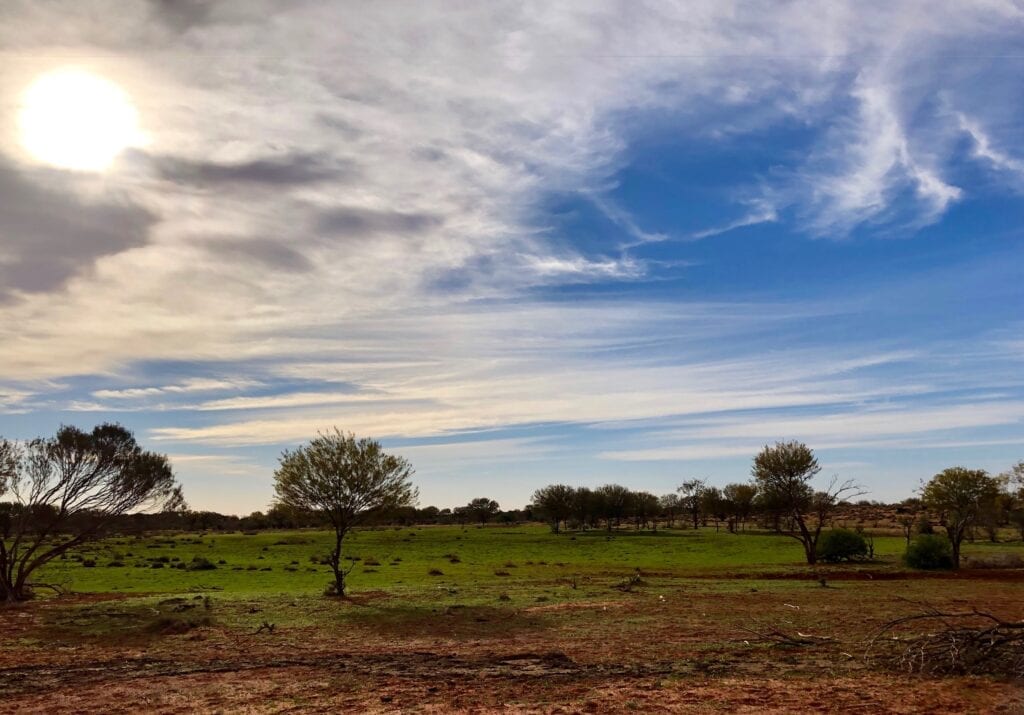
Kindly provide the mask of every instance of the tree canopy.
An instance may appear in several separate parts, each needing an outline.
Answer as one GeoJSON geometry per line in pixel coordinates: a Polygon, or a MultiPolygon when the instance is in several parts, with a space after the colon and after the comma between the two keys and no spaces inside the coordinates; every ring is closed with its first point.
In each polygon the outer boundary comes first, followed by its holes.
{"type": "Polygon", "coordinates": [[[10,499],[9,507],[0,525],[0,598],[9,601],[24,600],[32,595],[31,575],[41,566],[71,549],[102,536],[106,527],[119,516],[146,510],[184,509],[184,501],[166,456],[143,450],[131,432],[119,424],[104,423],[87,432],[72,426],[62,426],[53,438],[39,438],[23,444],[0,439],[0,498],[10,499]]]}
{"type": "Polygon", "coordinates": [[[1000,496],[1000,485],[998,480],[992,477],[986,471],[958,466],[948,468],[932,477],[922,490],[922,500],[930,509],[938,514],[939,521],[946,530],[952,546],[954,567],[958,568],[960,564],[960,548],[968,528],[979,521],[987,510],[994,508],[1000,496]]]}
{"type": "Polygon", "coordinates": [[[275,473],[275,495],[278,503],[296,510],[318,512],[330,522],[335,532],[335,546],[330,556],[337,595],[344,595],[346,573],[339,567],[344,536],[370,512],[415,505],[419,493],[409,480],[414,470],[404,458],[386,453],[379,442],[366,438],[358,439],[351,433],[344,434],[336,429],[329,433],[322,433],[306,445],[282,454],[279,466],[275,473]]]}

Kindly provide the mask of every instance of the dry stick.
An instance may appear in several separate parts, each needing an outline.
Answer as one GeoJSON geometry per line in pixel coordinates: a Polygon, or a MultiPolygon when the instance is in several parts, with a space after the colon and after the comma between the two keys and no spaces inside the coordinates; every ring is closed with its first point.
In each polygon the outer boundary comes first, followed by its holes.
{"type": "Polygon", "coordinates": [[[741,627],[742,630],[755,635],[763,640],[770,641],[777,645],[800,646],[818,645],[822,643],[835,641],[835,639],[829,636],[817,636],[798,632],[796,637],[789,635],[778,629],[773,627],[768,627],[768,631],[763,633],[747,627],[741,627]]]}
{"type": "Polygon", "coordinates": [[[1024,672],[1024,622],[1003,620],[991,613],[974,608],[969,611],[945,612],[927,604],[908,601],[922,608],[924,612],[893,619],[883,625],[868,642],[865,654],[866,659],[882,636],[905,624],[922,621],[936,621],[944,626],[941,631],[901,637],[894,634],[888,642],[901,645],[903,651],[893,658],[895,662],[911,671],[948,672],[971,672],[981,664],[1000,658],[1008,659],[1003,665],[1009,672],[1019,675],[1024,672]],[[972,626],[963,619],[982,620],[988,622],[988,626],[972,626]]]}

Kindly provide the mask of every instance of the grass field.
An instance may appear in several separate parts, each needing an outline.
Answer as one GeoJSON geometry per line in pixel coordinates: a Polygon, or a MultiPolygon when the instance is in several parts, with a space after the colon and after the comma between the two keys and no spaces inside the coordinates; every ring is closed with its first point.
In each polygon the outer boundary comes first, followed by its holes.
{"type": "MultiPolygon", "coordinates": [[[[752,571],[801,566],[804,559],[800,545],[790,538],[760,533],[731,534],[710,529],[645,531],[617,530],[610,536],[602,530],[554,535],[543,525],[513,527],[427,527],[357,531],[345,542],[346,555],[356,561],[350,577],[352,589],[415,591],[444,584],[487,589],[522,582],[546,582],[576,575],[628,575],[637,569],[671,572],[680,576],[690,572],[752,571]]],[[[331,575],[328,567],[311,561],[329,553],[332,538],[328,533],[307,531],[242,534],[180,534],[157,537],[112,539],[72,555],[97,565],[86,569],[79,560],[54,561],[40,579],[83,592],[176,592],[207,586],[228,592],[266,592],[313,593],[321,591],[331,575]],[[215,570],[198,571],[176,568],[180,564],[188,565],[197,556],[215,563],[215,570]]],[[[882,536],[875,539],[878,558],[895,563],[904,546],[903,538],[882,536]]]]}
{"type": "MultiPolygon", "coordinates": [[[[907,613],[914,601],[962,609],[968,605],[994,609],[1008,618],[1024,618],[1024,571],[968,570],[960,575],[911,573],[899,564],[903,538],[878,534],[874,563],[812,568],[803,563],[800,544],[790,538],[758,532],[731,534],[710,529],[551,534],[543,525],[508,527],[422,527],[358,531],[345,545],[355,564],[350,575],[351,598],[342,600],[322,596],[331,571],[318,561],[329,549],[328,533],[311,531],[244,534],[177,534],[111,539],[49,566],[40,580],[62,585],[75,593],[0,612],[0,712],[241,710],[283,712],[299,707],[364,711],[490,709],[510,703],[513,711],[557,711],[569,702],[581,702],[580,711],[673,711],[708,707],[744,711],[846,708],[915,712],[1024,707],[1018,682],[1000,680],[914,678],[900,685],[900,702],[893,702],[893,684],[907,678],[876,667],[863,658],[864,639],[887,618],[907,613]],[[779,650],[754,633],[769,628],[827,636],[820,647],[779,650]],[[196,557],[208,560],[216,569],[189,570],[196,557]],[[624,591],[619,586],[639,571],[641,579],[624,591]]],[[[1021,542],[977,543],[966,546],[965,554],[1024,554],[1021,542]]]]}

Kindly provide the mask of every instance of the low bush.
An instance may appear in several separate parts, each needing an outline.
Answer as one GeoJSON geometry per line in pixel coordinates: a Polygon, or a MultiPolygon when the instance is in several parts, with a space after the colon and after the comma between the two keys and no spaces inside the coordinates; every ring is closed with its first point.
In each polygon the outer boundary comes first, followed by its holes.
{"type": "Polygon", "coordinates": [[[904,562],[912,568],[921,569],[948,569],[953,567],[952,546],[946,537],[934,534],[919,534],[909,545],[904,555],[904,562]]]}
{"type": "Polygon", "coordinates": [[[858,532],[846,529],[833,529],[822,534],[817,546],[817,555],[820,560],[829,563],[838,563],[844,561],[850,561],[866,559],[869,551],[868,544],[865,538],[858,532]]]}
{"type": "Polygon", "coordinates": [[[215,564],[205,557],[196,556],[186,568],[191,571],[214,570],[218,567],[215,564]]]}

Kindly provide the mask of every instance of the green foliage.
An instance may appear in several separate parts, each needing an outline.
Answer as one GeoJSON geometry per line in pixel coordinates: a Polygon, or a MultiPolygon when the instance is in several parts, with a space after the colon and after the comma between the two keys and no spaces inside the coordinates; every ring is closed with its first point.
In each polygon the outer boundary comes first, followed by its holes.
{"type": "Polygon", "coordinates": [[[990,476],[983,470],[969,469],[962,467],[950,467],[935,475],[922,490],[922,499],[929,509],[940,515],[940,522],[945,528],[951,545],[953,566],[959,568],[961,545],[968,528],[975,524],[987,520],[997,508],[1001,493],[999,480],[990,476]]]}
{"type": "Polygon", "coordinates": [[[573,487],[562,484],[551,484],[535,491],[531,499],[533,507],[551,522],[553,531],[558,532],[560,523],[564,521],[573,515],[576,496],[576,491],[573,487]]]}
{"type": "MultiPolygon", "coordinates": [[[[16,500],[6,505],[0,516],[0,530],[5,542],[0,549],[0,601],[20,601],[31,597],[34,573],[50,561],[61,558],[71,549],[98,539],[106,526],[120,516],[149,509],[170,510],[184,508],[184,501],[166,456],[142,450],[131,432],[119,424],[104,423],[87,432],[72,426],[61,426],[53,437],[35,439],[23,444],[0,439],[0,498],[9,492],[16,500]],[[47,537],[58,532],[67,539],[55,540],[47,537]]],[[[95,567],[97,561],[90,559],[82,562],[86,568],[95,567]]]]}
{"type": "Polygon", "coordinates": [[[758,500],[763,511],[790,516],[798,519],[811,510],[814,493],[809,481],[820,472],[820,467],[812,450],[805,444],[795,441],[778,442],[773,446],[766,446],[754,459],[751,472],[758,489],[758,500]]]}
{"type": "Polygon", "coordinates": [[[904,562],[912,568],[923,569],[948,569],[954,567],[952,546],[948,538],[935,534],[919,534],[909,545],[904,555],[904,562]]]}
{"type": "Polygon", "coordinates": [[[414,470],[405,458],[385,453],[379,443],[370,439],[357,439],[350,433],[345,435],[336,429],[332,433],[320,434],[307,445],[282,454],[279,467],[275,472],[275,492],[279,505],[300,512],[313,512],[323,515],[334,529],[334,543],[328,557],[334,577],[337,596],[344,595],[347,572],[341,568],[342,544],[346,534],[372,511],[386,511],[415,505],[418,493],[409,480],[414,470]]]}
{"type": "Polygon", "coordinates": [[[189,571],[201,571],[216,570],[217,566],[213,562],[206,558],[201,556],[195,556],[192,560],[186,567],[189,571]]]}
{"type": "Polygon", "coordinates": [[[860,533],[847,529],[833,529],[822,534],[817,545],[818,558],[829,563],[835,563],[846,561],[862,560],[868,557],[869,548],[867,540],[860,533]]]}
{"type": "Polygon", "coordinates": [[[483,524],[490,520],[493,516],[499,512],[500,506],[497,501],[484,497],[472,499],[465,507],[467,514],[471,517],[473,521],[483,524]]]}

